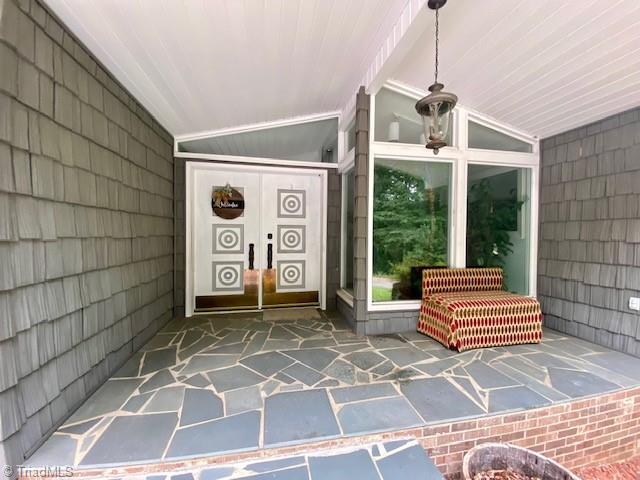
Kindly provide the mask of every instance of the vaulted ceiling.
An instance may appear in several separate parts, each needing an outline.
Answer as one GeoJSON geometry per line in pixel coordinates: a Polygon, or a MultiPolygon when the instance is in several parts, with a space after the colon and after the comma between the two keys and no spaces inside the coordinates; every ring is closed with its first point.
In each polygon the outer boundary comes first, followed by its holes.
{"type": "MultiPolygon", "coordinates": [[[[407,85],[425,89],[433,80],[433,15],[422,15],[417,34],[407,35],[402,45],[399,38],[426,0],[48,0],[47,4],[136,97],[174,136],[339,110],[352,98],[360,82],[373,70],[407,85]],[[385,71],[380,64],[390,60],[393,67],[385,71]]],[[[459,96],[460,103],[531,134],[545,137],[640,104],[640,1],[632,0],[481,0],[450,0],[441,13],[441,80],[459,96]]]]}
{"type": "Polygon", "coordinates": [[[175,135],[190,133],[338,110],[357,89],[358,83],[391,26],[396,21],[407,0],[85,0],[46,0],[47,4],[134,95],[175,135]]]}
{"type": "MultiPolygon", "coordinates": [[[[605,2],[598,0],[450,0],[440,13],[440,79],[449,91],[455,92],[462,104],[529,133],[543,138],[636,106],[640,105],[640,1],[612,0],[605,2]]],[[[392,77],[409,85],[425,88],[433,81],[433,28],[427,28],[392,77]]]]}

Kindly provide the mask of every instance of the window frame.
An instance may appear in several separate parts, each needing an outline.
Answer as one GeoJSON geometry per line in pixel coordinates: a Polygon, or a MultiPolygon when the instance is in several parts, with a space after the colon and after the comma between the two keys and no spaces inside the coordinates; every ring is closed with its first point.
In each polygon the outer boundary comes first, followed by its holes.
{"type": "MultiPolygon", "coordinates": [[[[455,163],[455,159],[445,156],[427,159],[417,156],[395,155],[387,156],[375,155],[369,163],[369,182],[370,186],[368,207],[368,222],[367,229],[369,254],[368,258],[370,266],[368,279],[372,279],[373,273],[373,202],[375,167],[375,159],[383,159],[403,161],[412,161],[420,163],[440,163],[450,165],[449,180],[448,202],[447,255],[447,262],[449,265],[453,262],[452,258],[454,254],[456,237],[453,230],[454,226],[454,211],[457,209],[455,203],[458,199],[453,195],[453,190],[455,163]]],[[[372,306],[381,306],[385,307],[390,304],[395,305],[401,304],[412,305],[420,305],[421,300],[396,300],[385,302],[373,302],[372,293],[372,282],[368,282],[368,294],[372,306]]]]}
{"type": "MultiPolygon", "coordinates": [[[[522,221],[523,215],[520,211],[518,221],[519,228],[518,233],[521,238],[526,238],[524,235],[525,232],[529,234],[529,242],[528,246],[529,260],[529,266],[528,270],[529,274],[527,279],[528,295],[535,296],[535,285],[537,282],[535,276],[533,278],[530,273],[532,258],[532,244],[533,226],[537,224],[537,217],[535,223],[533,220],[534,177],[535,167],[531,166],[513,165],[500,164],[500,165],[469,161],[467,164],[467,180],[468,178],[468,166],[486,166],[515,168],[528,171],[529,175],[529,184],[527,188],[529,194],[529,224],[525,227],[522,221]],[[532,294],[532,288],[534,293],[532,294]]],[[[463,266],[466,267],[466,214],[465,217],[465,240],[464,249],[465,261],[463,266]]],[[[467,208],[467,196],[465,191],[465,212],[467,208]]],[[[537,254],[533,259],[537,266],[537,254]]],[[[536,185],[536,193],[538,187],[536,185]]]]}
{"type": "Polygon", "coordinates": [[[339,287],[336,292],[339,297],[350,306],[353,307],[353,292],[345,289],[346,279],[346,214],[346,175],[355,168],[355,143],[353,149],[348,150],[348,132],[351,127],[355,125],[355,110],[352,110],[349,115],[343,116],[339,125],[338,138],[338,173],[340,176],[341,197],[340,212],[340,272],[339,287]]]}
{"type": "MultiPolygon", "coordinates": [[[[437,156],[421,145],[375,141],[373,133],[369,138],[367,233],[367,311],[415,311],[420,309],[421,300],[402,300],[383,302],[373,302],[372,293],[373,261],[373,214],[374,170],[375,158],[452,163],[451,175],[449,219],[449,266],[463,268],[466,264],[467,179],[469,163],[491,166],[521,167],[530,169],[531,183],[529,266],[528,296],[536,297],[537,257],[538,243],[539,177],[540,160],[538,139],[505,125],[499,123],[489,117],[458,104],[452,124],[453,146],[443,148],[437,156]],[[468,148],[468,124],[470,120],[532,144],[532,153],[477,149],[468,148]]],[[[390,80],[383,87],[414,99],[419,99],[427,93],[390,80]]],[[[371,93],[369,124],[370,133],[375,131],[375,93],[371,93]]]]}

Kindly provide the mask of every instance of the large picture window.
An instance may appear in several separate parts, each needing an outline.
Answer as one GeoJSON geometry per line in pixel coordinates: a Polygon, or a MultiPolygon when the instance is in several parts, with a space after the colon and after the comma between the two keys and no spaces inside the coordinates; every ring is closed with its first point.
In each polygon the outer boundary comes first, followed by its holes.
{"type": "Polygon", "coordinates": [[[448,147],[438,154],[426,148],[421,121],[415,110],[416,101],[424,94],[397,81],[389,81],[371,97],[370,133],[367,172],[369,185],[366,211],[358,210],[356,216],[367,215],[367,287],[366,298],[368,311],[389,312],[414,311],[420,308],[422,272],[427,268],[502,267],[504,274],[505,289],[525,295],[536,295],[537,204],[538,200],[539,154],[539,139],[457,104],[447,140],[448,147]]]}
{"type": "Polygon", "coordinates": [[[372,296],[374,302],[402,300],[416,300],[421,298],[421,286],[422,270],[427,267],[447,266],[448,262],[449,228],[449,206],[451,175],[451,165],[447,163],[376,158],[374,166],[373,219],[373,263],[372,296]]]}
{"type": "Polygon", "coordinates": [[[531,182],[530,169],[524,168],[484,165],[468,165],[466,257],[466,266],[471,267],[489,267],[498,266],[503,268],[505,286],[507,290],[522,294],[529,294],[530,224],[530,198],[531,182]]]}

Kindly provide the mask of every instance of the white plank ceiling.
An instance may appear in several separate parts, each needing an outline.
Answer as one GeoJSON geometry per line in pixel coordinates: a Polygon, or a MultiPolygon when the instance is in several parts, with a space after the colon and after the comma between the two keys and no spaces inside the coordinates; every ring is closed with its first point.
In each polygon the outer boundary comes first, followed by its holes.
{"type": "MultiPolygon", "coordinates": [[[[460,103],[541,138],[568,130],[630,108],[640,105],[640,0],[564,0],[450,0],[440,13],[441,38],[440,47],[440,79],[448,90],[458,94],[460,103]]],[[[433,27],[422,35],[393,76],[403,83],[424,89],[433,82],[433,27]]]]}
{"type": "MultiPolygon", "coordinates": [[[[45,0],[53,10],[173,135],[183,135],[343,109],[384,43],[409,0],[45,0]]],[[[460,103],[533,135],[549,136],[640,104],[640,0],[450,0],[441,13],[441,81],[459,96],[460,103]]],[[[433,26],[429,26],[390,77],[411,86],[425,89],[433,80],[433,26]]]]}
{"type": "Polygon", "coordinates": [[[45,0],[51,8],[88,47],[173,135],[178,135],[338,110],[357,89],[359,82],[407,0],[85,0],[45,0]]]}

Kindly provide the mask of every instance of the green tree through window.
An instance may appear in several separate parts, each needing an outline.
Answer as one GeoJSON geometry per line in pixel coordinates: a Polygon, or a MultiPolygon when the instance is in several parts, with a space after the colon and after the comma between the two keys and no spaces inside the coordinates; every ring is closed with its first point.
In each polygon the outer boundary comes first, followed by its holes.
{"type": "MultiPolygon", "coordinates": [[[[374,280],[374,300],[407,299],[416,298],[415,284],[417,271],[415,267],[434,266],[447,266],[448,183],[437,186],[429,186],[422,175],[415,175],[399,168],[394,168],[384,165],[376,165],[374,169],[374,207],[373,222],[374,260],[373,264],[374,280]],[[381,289],[384,284],[391,292],[386,299],[381,289]],[[388,279],[386,283],[379,279],[388,279]]],[[[449,169],[448,165],[439,164],[432,168],[449,169]]],[[[426,175],[430,166],[422,163],[426,175]]]]}

